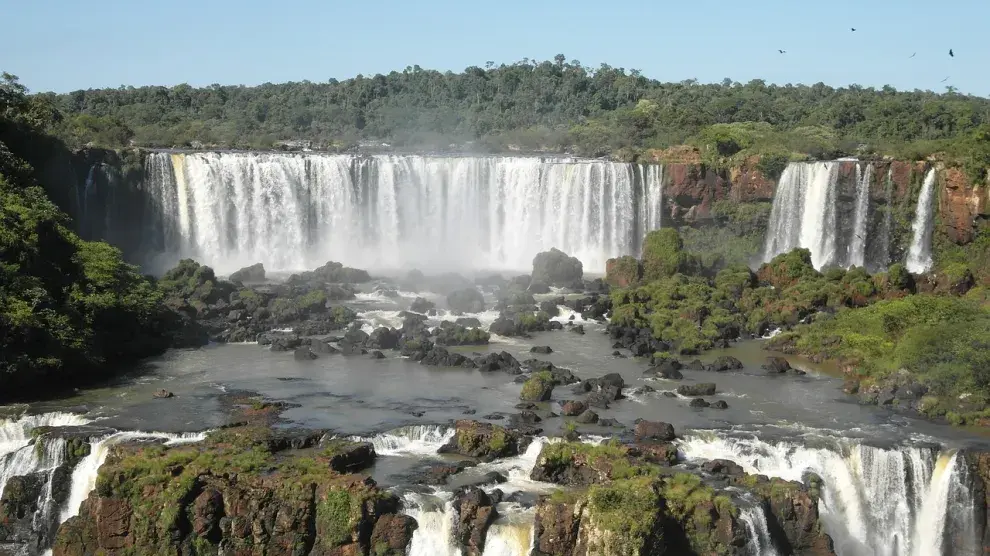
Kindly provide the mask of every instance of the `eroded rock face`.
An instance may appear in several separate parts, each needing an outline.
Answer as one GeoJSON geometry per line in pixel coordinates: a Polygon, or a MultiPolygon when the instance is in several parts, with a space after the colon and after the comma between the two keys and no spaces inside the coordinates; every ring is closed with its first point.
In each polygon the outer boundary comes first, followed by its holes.
{"type": "Polygon", "coordinates": [[[943,171],[938,200],[938,211],[944,232],[954,242],[958,244],[964,244],[973,240],[976,231],[974,225],[978,217],[990,217],[990,188],[985,185],[981,187],[975,186],[964,172],[957,168],[948,168],[943,171]]]}
{"type": "Polygon", "coordinates": [[[456,432],[449,442],[440,449],[440,453],[452,453],[490,461],[496,458],[516,456],[521,452],[522,437],[518,432],[512,431],[496,425],[472,420],[460,420],[455,423],[456,432]]]}
{"type": "Polygon", "coordinates": [[[454,506],[458,514],[458,519],[455,525],[455,534],[461,545],[467,548],[468,555],[476,556],[482,553],[489,528],[498,515],[494,502],[486,492],[476,487],[469,487],[457,493],[454,506]]]}

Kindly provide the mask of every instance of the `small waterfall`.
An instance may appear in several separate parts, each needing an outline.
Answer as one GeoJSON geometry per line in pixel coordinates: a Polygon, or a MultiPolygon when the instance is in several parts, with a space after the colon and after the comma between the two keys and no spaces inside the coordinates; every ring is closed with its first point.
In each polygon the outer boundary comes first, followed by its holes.
{"type": "Polygon", "coordinates": [[[451,427],[432,425],[417,425],[396,429],[376,435],[370,438],[354,437],[356,441],[370,442],[374,447],[377,454],[381,456],[410,455],[416,455],[427,456],[436,455],[440,447],[447,443],[457,431],[451,427]]]}
{"type": "Polygon", "coordinates": [[[147,220],[157,222],[146,245],[158,245],[171,256],[188,256],[200,259],[223,273],[261,261],[271,270],[296,270],[315,267],[330,259],[369,269],[424,265],[435,268],[528,270],[536,253],[555,247],[581,259],[588,271],[602,271],[607,258],[637,253],[645,231],[659,227],[662,213],[662,167],[588,160],[524,157],[436,157],[384,155],[363,157],[348,155],[208,152],[204,153],[150,153],[145,169],[152,199],[147,220]]]}
{"type": "Polygon", "coordinates": [[[187,433],[179,434],[131,431],[117,433],[92,441],[90,453],[78,463],[72,473],[70,493],[59,519],[59,524],[77,515],[83,502],[95,488],[98,472],[108,456],[113,446],[124,442],[139,440],[164,440],[165,446],[196,442],[200,442],[205,439],[207,433],[187,433]]]}
{"type": "Polygon", "coordinates": [[[26,416],[16,419],[0,420],[0,497],[8,480],[13,477],[22,476],[41,471],[45,462],[45,454],[38,454],[33,444],[34,439],[31,432],[34,428],[42,427],[79,426],[89,423],[88,419],[75,414],[56,412],[30,416],[26,416]]]}
{"type": "Polygon", "coordinates": [[[873,174],[873,164],[867,164],[864,171],[859,164],[856,168],[857,176],[857,187],[853,228],[853,234],[850,245],[847,266],[852,267],[865,267],[868,229],[870,190],[873,174]]]}
{"type": "Polygon", "coordinates": [[[792,163],[787,166],[780,179],[774,197],[764,249],[764,261],[768,262],[777,255],[801,247],[810,249],[814,268],[821,268],[835,262],[836,248],[836,219],[838,162],[816,162],[812,163],[792,163]]]}
{"type": "Polygon", "coordinates": [[[405,499],[406,513],[417,520],[418,527],[414,533],[408,551],[409,556],[461,556],[462,552],[454,536],[456,513],[449,493],[442,492],[435,496],[428,496],[417,494],[406,494],[405,499]]]}
{"type": "Polygon", "coordinates": [[[38,501],[38,510],[34,518],[34,530],[47,532],[50,541],[55,529],[52,522],[52,515],[56,509],[56,502],[53,498],[53,479],[56,472],[65,462],[67,443],[64,438],[54,438],[46,441],[44,447],[44,455],[42,459],[42,465],[47,471],[47,476],[38,501]]]}
{"type": "MultiPolygon", "coordinates": [[[[771,444],[752,437],[727,437],[708,435],[689,437],[680,442],[679,449],[686,459],[729,459],[741,465],[746,471],[800,482],[808,471],[818,475],[824,481],[818,509],[826,531],[833,537],[838,556],[934,556],[940,554],[951,499],[959,509],[960,522],[972,521],[972,511],[967,519],[964,510],[973,505],[972,495],[955,454],[950,452],[936,456],[935,449],[912,447],[885,449],[836,440],[826,447],[810,447],[804,443],[782,442],[771,444]]],[[[956,547],[965,542],[972,544],[976,539],[960,539],[956,547]]],[[[975,538],[975,524],[969,528],[975,538]]]]}
{"type": "Polygon", "coordinates": [[[757,503],[742,509],[739,516],[739,520],[744,526],[748,535],[748,544],[747,546],[750,556],[779,556],[770,534],[766,515],[763,506],[757,503]]]}
{"type": "Polygon", "coordinates": [[[908,271],[916,274],[925,272],[932,266],[932,236],[934,223],[933,218],[933,203],[937,171],[933,168],[926,173],[916,208],[915,216],[912,225],[913,236],[907,256],[906,267],[908,271]]]}
{"type": "Polygon", "coordinates": [[[889,168],[885,179],[884,190],[885,201],[883,218],[879,235],[879,240],[875,248],[876,258],[879,268],[886,268],[890,263],[891,258],[890,247],[890,237],[893,224],[893,189],[892,168],[889,168]]]}
{"type": "Polygon", "coordinates": [[[532,510],[514,515],[509,518],[501,518],[493,524],[488,531],[482,556],[528,556],[532,551],[534,543],[534,524],[535,514],[532,510]]]}

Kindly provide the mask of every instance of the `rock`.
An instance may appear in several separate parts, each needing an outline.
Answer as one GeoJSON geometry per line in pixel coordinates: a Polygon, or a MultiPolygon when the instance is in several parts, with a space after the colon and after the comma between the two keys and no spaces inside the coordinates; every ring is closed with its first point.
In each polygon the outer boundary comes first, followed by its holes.
{"type": "Polygon", "coordinates": [[[565,416],[575,416],[579,415],[587,409],[587,404],[581,401],[564,401],[561,405],[561,414],[565,416]]]}
{"type": "Polygon", "coordinates": [[[702,463],[701,468],[705,471],[712,474],[732,476],[740,476],[745,475],[745,472],[741,466],[729,460],[721,459],[714,459],[702,463]]]}
{"type": "Polygon", "coordinates": [[[483,295],[477,289],[472,287],[454,291],[447,296],[447,302],[450,309],[454,311],[459,311],[465,313],[479,313],[485,310],[485,303],[483,295]]]}
{"type": "Polygon", "coordinates": [[[230,282],[251,283],[258,283],[266,281],[266,272],[262,263],[256,263],[256,264],[243,268],[231,274],[229,278],[230,282]]]}
{"type": "Polygon", "coordinates": [[[711,403],[709,407],[716,409],[728,409],[728,405],[726,401],[722,400],[718,400],[716,401],[711,403]]]}
{"type": "Polygon", "coordinates": [[[483,372],[490,372],[497,371],[506,372],[512,374],[522,374],[521,364],[509,353],[505,351],[497,353],[491,353],[478,357],[474,361],[479,370],[483,372]]]}
{"type": "Polygon", "coordinates": [[[339,352],[335,347],[331,346],[328,342],[319,340],[315,340],[311,342],[309,347],[310,351],[316,354],[334,354],[339,352]]]}
{"type": "Polygon", "coordinates": [[[376,329],[364,340],[363,345],[369,348],[384,350],[397,349],[400,338],[400,334],[397,330],[385,327],[380,327],[376,329]]]}
{"type": "Polygon", "coordinates": [[[433,332],[436,345],[452,346],[473,345],[486,345],[490,339],[490,334],[479,328],[467,328],[461,325],[447,321],[443,321],[433,332]]]}
{"type": "Polygon", "coordinates": [[[559,316],[560,312],[559,305],[555,300],[548,300],[540,302],[539,306],[539,310],[547,314],[551,317],[559,316]]]}
{"type": "Polygon", "coordinates": [[[157,399],[164,399],[173,398],[174,394],[169,391],[164,389],[160,389],[153,394],[153,397],[157,399]]]}
{"type": "Polygon", "coordinates": [[[440,346],[435,346],[426,352],[420,361],[421,364],[425,365],[447,367],[452,367],[475,368],[474,361],[459,353],[451,352],[440,346]]]}
{"type": "Polygon", "coordinates": [[[583,424],[593,424],[598,422],[599,418],[598,414],[593,411],[589,409],[577,416],[576,422],[583,424]]]}
{"type": "Polygon", "coordinates": [[[420,313],[424,314],[431,309],[435,309],[435,304],[432,302],[421,297],[416,297],[410,305],[408,310],[416,313],[420,313]]]}
{"type": "Polygon", "coordinates": [[[480,328],[481,324],[480,320],[474,317],[458,317],[454,322],[456,325],[468,328],[480,328]]]}
{"type": "Polygon", "coordinates": [[[668,442],[673,441],[676,437],[674,428],[670,423],[641,420],[635,425],[635,437],[637,441],[653,441],[668,442]]]}
{"type": "Polygon", "coordinates": [[[575,289],[583,289],[583,265],[579,259],[570,256],[553,247],[550,251],[537,254],[533,261],[532,282],[540,282],[551,286],[564,287],[575,289]]]}
{"type": "Polygon", "coordinates": [[[629,256],[610,259],[606,261],[606,281],[609,285],[621,288],[625,288],[637,283],[641,279],[643,270],[641,264],[635,257],[629,256]]]}
{"type": "Polygon", "coordinates": [[[695,371],[705,371],[705,366],[700,360],[696,359],[686,365],[684,368],[688,370],[695,371]]]}
{"type": "Polygon", "coordinates": [[[501,316],[495,320],[489,328],[489,332],[500,336],[509,337],[519,336],[522,333],[520,328],[516,324],[514,320],[504,316],[501,316]]]}
{"type": "Polygon", "coordinates": [[[552,348],[548,346],[535,346],[530,349],[530,353],[545,354],[549,354],[553,352],[552,348]]]}
{"type": "Polygon", "coordinates": [[[608,409],[611,401],[608,396],[600,392],[594,392],[589,394],[586,400],[587,406],[594,407],[601,409],[608,409]]]}
{"type": "Polygon", "coordinates": [[[736,370],[744,368],[742,362],[736,358],[731,356],[719,356],[708,368],[708,370],[716,372],[722,372],[730,370],[736,370]]]}
{"type": "Polygon", "coordinates": [[[612,387],[620,389],[624,387],[625,383],[623,377],[617,373],[609,373],[595,380],[599,388],[612,387]]]}
{"type": "Polygon", "coordinates": [[[676,390],[679,395],[687,397],[708,396],[714,395],[716,391],[716,385],[713,383],[697,383],[695,384],[686,384],[678,386],[676,390]]]}
{"type": "Polygon", "coordinates": [[[547,294],[551,292],[551,288],[547,284],[540,282],[532,281],[527,289],[529,293],[538,295],[543,294],[547,294]]]}
{"type": "Polygon", "coordinates": [[[329,467],[336,472],[341,474],[358,471],[369,468],[374,462],[377,456],[372,444],[364,442],[350,442],[340,445],[334,446],[333,454],[329,458],[329,467]]]}
{"type": "Polygon", "coordinates": [[[711,404],[702,398],[695,398],[690,401],[689,406],[693,408],[708,408],[711,404]]]}
{"type": "Polygon", "coordinates": [[[585,512],[585,506],[565,503],[555,503],[549,496],[541,497],[534,522],[534,554],[567,555],[579,554],[577,547],[579,543],[579,533],[581,529],[581,517],[585,512]]]}
{"type": "Polygon", "coordinates": [[[409,516],[401,514],[385,514],[378,519],[374,526],[371,536],[370,546],[374,547],[375,554],[400,556],[405,554],[414,533],[418,526],[416,520],[409,516]]]}
{"type": "Polygon", "coordinates": [[[309,346],[296,349],[293,354],[294,360],[300,361],[313,360],[317,359],[318,355],[314,353],[311,350],[309,346]]]}
{"type": "Polygon", "coordinates": [[[555,384],[551,373],[545,372],[535,373],[524,383],[519,398],[524,401],[549,401],[555,384]]]}
{"type": "Polygon", "coordinates": [[[455,495],[454,507],[457,513],[457,520],[455,524],[455,535],[460,544],[466,547],[469,555],[478,556],[482,553],[489,527],[498,516],[495,504],[486,492],[476,487],[469,487],[459,491],[455,495]]]}
{"type": "Polygon", "coordinates": [[[678,380],[683,379],[683,374],[677,369],[681,366],[674,360],[666,360],[648,369],[643,374],[651,374],[658,378],[673,380],[678,380]]]}
{"type": "Polygon", "coordinates": [[[572,332],[581,335],[585,335],[585,329],[583,324],[582,324],[574,326],[569,330],[572,332]]]}
{"type": "Polygon", "coordinates": [[[312,271],[291,275],[288,279],[286,283],[291,286],[310,285],[321,285],[335,283],[363,283],[371,281],[371,277],[367,272],[363,270],[345,267],[340,263],[329,261],[324,265],[312,271]]]}
{"type": "Polygon", "coordinates": [[[380,350],[375,350],[370,353],[372,359],[385,359],[386,357],[383,352],[379,351],[380,350]]]}
{"type": "Polygon", "coordinates": [[[439,449],[438,453],[451,453],[481,459],[485,461],[518,455],[520,452],[521,434],[493,424],[470,420],[458,420],[455,425],[455,433],[448,443],[439,449]]]}
{"type": "Polygon", "coordinates": [[[611,418],[603,418],[599,420],[599,426],[604,427],[621,427],[623,426],[620,422],[615,419],[611,418]]]}
{"type": "Polygon", "coordinates": [[[361,355],[363,351],[361,347],[352,343],[345,341],[343,341],[339,344],[340,348],[340,353],[345,356],[352,356],[361,355]]]}
{"type": "Polygon", "coordinates": [[[775,357],[767,357],[766,361],[762,367],[770,373],[785,373],[791,370],[791,367],[788,361],[782,357],[775,357]]]}

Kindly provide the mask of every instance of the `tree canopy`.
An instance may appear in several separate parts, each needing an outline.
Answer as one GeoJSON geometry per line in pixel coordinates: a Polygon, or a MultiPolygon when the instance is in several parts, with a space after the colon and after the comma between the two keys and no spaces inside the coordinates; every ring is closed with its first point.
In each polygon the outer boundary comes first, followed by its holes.
{"type": "MultiPolygon", "coordinates": [[[[955,92],[903,91],[852,86],[840,89],[820,83],[812,85],[773,85],[757,79],[744,84],[727,79],[715,85],[691,80],[668,84],[646,78],[637,71],[603,65],[593,69],[559,55],[548,61],[525,60],[512,64],[472,66],[459,73],[434,71],[411,65],[402,71],[317,83],[308,81],[254,86],[163,87],[155,86],[89,90],[39,96],[67,115],[62,134],[70,141],[116,146],[132,140],[138,145],[167,147],[197,142],[234,147],[271,147],[276,140],[307,140],[343,149],[363,140],[385,142],[392,146],[437,147],[471,142],[476,149],[571,150],[590,156],[622,152],[725,139],[731,124],[745,124],[748,141],[815,156],[832,156],[864,149],[916,157],[944,149],[955,138],[969,135],[990,122],[990,100],[955,92]]],[[[717,142],[722,157],[746,147],[728,140],[717,142]]]]}

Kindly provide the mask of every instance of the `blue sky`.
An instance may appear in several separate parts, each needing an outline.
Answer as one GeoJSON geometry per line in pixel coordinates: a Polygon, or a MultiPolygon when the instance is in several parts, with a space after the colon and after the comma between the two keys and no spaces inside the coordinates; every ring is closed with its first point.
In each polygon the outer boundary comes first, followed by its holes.
{"type": "Polygon", "coordinates": [[[778,0],[598,1],[502,0],[494,3],[465,0],[284,0],[280,2],[213,0],[0,0],[4,31],[0,36],[0,69],[18,75],[31,90],[64,92],[82,88],[151,85],[253,84],[304,80],[319,81],[400,70],[409,65],[456,71],[488,61],[511,62],[525,58],[550,59],[558,53],[592,66],[603,64],[641,70],[645,76],[666,81],[719,81],[725,77],[744,82],[757,77],[775,83],[852,84],[942,91],[949,84],[966,93],[990,96],[990,51],[985,38],[990,26],[990,0],[836,0],[828,1],[778,0]]]}

